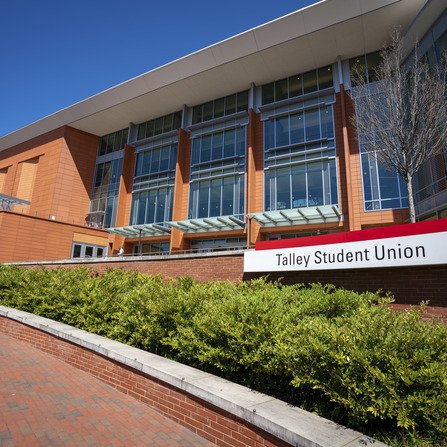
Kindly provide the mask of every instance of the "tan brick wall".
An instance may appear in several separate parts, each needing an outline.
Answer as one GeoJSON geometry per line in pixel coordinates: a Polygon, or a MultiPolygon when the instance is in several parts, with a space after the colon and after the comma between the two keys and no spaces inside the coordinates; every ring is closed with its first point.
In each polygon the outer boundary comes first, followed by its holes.
{"type": "Polygon", "coordinates": [[[108,235],[106,231],[78,226],[40,218],[24,214],[19,214],[11,212],[0,211],[0,262],[10,262],[34,260],[54,260],[70,258],[73,238],[75,233],[89,237],[100,238],[104,241],[107,241],[108,235]]]}
{"type": "Polygon", "coordinates": [[[3,187],[3,193],[8,195],[17,196],[22,193],[24,186],[23,179],[31,178],[28,174],[22,177],[23,167],[28,164],[30,160],[38,159],[38,163],[31,194],[31,203],[29,207],[15,206],[14,211],[29,213],[35,216],[46,218],[53,216],[58,220],[70,221],[79,224],[85,222],[85,218],[88,211],[99,137],[68,127],[62,127],[1,152],[0,153],[0,170],[7,169],[3,187]]]}

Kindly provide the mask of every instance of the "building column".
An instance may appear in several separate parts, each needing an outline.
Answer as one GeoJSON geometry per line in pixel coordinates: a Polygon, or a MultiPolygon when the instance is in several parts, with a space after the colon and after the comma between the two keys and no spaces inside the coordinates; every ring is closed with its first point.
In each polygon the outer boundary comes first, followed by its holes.
{"type": "Polygon", "coordinates": [[[341,204],[342,211],[348,222],[349,227],[349,231],[352,231],[361,229],[360,221],[355,203],[359,198],[354,197],[353,173],[352,158],[355,143],[353,141],[354,135],[351,135],[352,131],[350,122],[352,113],[353,113],[352,107],[349,108],[347,104],[350,100],[349,96],[345,90],[344,85],[340,83],[340,93],[339,93],[341,117],[342,133],[344,168],[346,195],[345,199],[341,204]]]}
{"type": "Polygon", "coordinates": [[[249,110],[249,122],[247,132],[247,169],[246,208],[249,219],[247,227],[247,242],[249,246],[253,246],[256,241],[260,240],[260,231],[261,227],[258,222],[250,218],[251,214],[258,212],[262,212],[264,207],[264,163],[263,140],[263,126],[259,115],[251,107],[249,110]]]}
{"type": "MultiPolygon", "coordinates": [[[[172,217],[172,221],[186,220],[188,216],[189,182],[190,177],[191,143],[188,132],[180,128],[178,132],[178,145],[176,169],[175,174],[174,191],[172,217]]],[[[189,250],[189,241],[184,237],[184,233],[176,228],[172,228],[171,233],[170,248],[171,252],[185,250],[189,250]]]]}
{"type": "MultiPolygon", "coordinates": [[[[131,195],[132,189],[135,166],[135,159],[134,148],[126,144],[123,151],[123,158],[117,202],[115,225],[115,227],[121,227],[129,225],[132,194],[131,195]]],[[[115,235],[112,251],[115,252],[124,244],[124,237],[115,235]]]]}

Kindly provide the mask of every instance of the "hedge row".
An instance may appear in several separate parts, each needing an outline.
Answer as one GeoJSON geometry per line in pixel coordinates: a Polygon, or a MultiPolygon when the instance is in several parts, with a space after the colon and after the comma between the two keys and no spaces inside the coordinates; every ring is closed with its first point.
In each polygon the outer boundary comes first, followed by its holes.
{"type": "Polygon", "coordinates": [[[159,277],[118,270],[99,275],[87,269],[36,270],[2,266],[0,270],[0,303],[59,321],[201,368],[275,396],[365,432],[376,433],[399,433],[399,445],[442,445],[447,436],[447,328],[440,324],[423,322],[419,310],[396,313],[385,306],[392,300],[372,293],[360,294],[317,284],[307,288],[300,285],[284,286],[261,279],[238,284],[223,282],[198,283],[189,278],[166,281],[159,277]]]}

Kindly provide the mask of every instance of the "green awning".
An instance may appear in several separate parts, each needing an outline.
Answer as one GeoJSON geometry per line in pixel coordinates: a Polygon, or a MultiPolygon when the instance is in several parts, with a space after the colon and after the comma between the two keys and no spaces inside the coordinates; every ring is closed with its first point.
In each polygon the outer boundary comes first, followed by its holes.
{"type": "Polygon", "coordinates": [[[106,229],[109,233],[115,234],[129,238],[134,238],[154,236],[164,236],[170,234],[171,230],[167,227],[163,225],[159,224],[143,224],[141,225],[135,225],[131,226],[119,227],[110,228],[106,229]]]}
{"type": "Polygon", "coordinates": [[[299,225],[309,224],[313,224],[343,221],[343,217],[337,205],[325,205],[323,206],[298,208],[272,211],[268,211],[260,213],[255,213],[252,217],[263,227],[273,227],[299,225]]]}
{"type": "Polygon", "coordinates": [[[214,217],[168,222],[167,225],[180,230],[186,233],[200,233],[224,231],[245,229],[245,225],[244,221],[235,216],[221,216],[217,217],[214,217]]]}

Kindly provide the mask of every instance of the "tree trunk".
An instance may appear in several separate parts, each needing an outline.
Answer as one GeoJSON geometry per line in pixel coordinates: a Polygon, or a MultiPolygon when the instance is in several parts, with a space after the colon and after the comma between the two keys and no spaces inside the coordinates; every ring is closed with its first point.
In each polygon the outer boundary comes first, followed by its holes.
{"type": "Polygon", "coordinates": [[[407,175],[406,181],[407,185],[408,202],[409,206],[409,212],[410,222],[414,223],[415,221],[416,223],[416,216],[415,209],[413,192],[412,177],[411,175],[407,175]]]}

